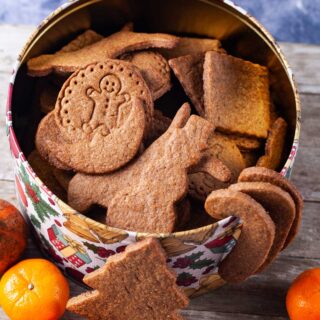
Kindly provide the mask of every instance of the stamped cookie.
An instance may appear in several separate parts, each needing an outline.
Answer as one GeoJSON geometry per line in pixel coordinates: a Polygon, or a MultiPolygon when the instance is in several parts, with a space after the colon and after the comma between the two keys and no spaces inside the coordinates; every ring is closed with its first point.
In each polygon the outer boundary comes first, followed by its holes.
{"type": "Polygon", "coordinates": [[[239,175],[241,171],[245,168],[245,163],[242,155],[239,149],[235,143],[227,138],[219,134],[213,133],[210,137],[208,141],[208,148],[205,153],[205,154],[209,156],[214,157],[220,160],[229,168],[232,173],[233,177],[233,181],[235,181],[239,175]]]}
{"type": "Polygon", "coordinates": [[[221,46],[221,43],[218,39],[202,38],[180,37],[177,45],[173,48],[167,48],[158,50],[165,58],[170,59],[176,58],[181,56],[198,54],[201,53],[203,54],[208,51],[214,51],[216,50],[224,52],[224,50],[221,46]]]}
{"type": "Polygon", "coordinates": [[[173,48],[179,41],[177,37],[166,34],[155,34],[137,33],[126,30],[122,30],[76,51],[42,55],[31,59],[27,62],[28,74],[32,76],[44,76],[52,72],[63,73],[70,73],[86,67],[88,64],[95,63],[108,59],[116,58],[123,54],[128,52],[150,48],[159,48],[163,47],[168,48],[173,48]]]}
{"type": "Polygon", "coordinates": [[[67,197],[65,189],[61,187],[54,175],[53,172],[55,168],[52,166],[46,161],[41,158],[39,153],[35,150],[28,156],[28,161],[30,165],[42,182],[58,197],[63,200],[67,200],[67,197]]]}
{"type": "Polygon", "coordinates": [[[47,131],[54,131],[52,127],[43,127],[41,122],[36,137],[37,148],[41,154],[41,149],[49,149],[48,155],[53,154],[62,163],[76,171],[91,173],[106,173],[117,169],[132,159],[138,153],[147,125],[151,125],[153,106],[151,94],[139,72],[134,66],[126,62],[118,60],[108,60],[103,63],[93,64],[73,74],[66,82],[61,90],[54,110],[57,136],[47,131]]]}
{"type": "Polygon", "coordinates": [[[223,161],[214,156],[210,156],[206,154],[202,157],[202,158],[199,163],[194,166],[189,170],[189,174],[194,174],[202,172],[206,173],[210,175],[214,178],[222,182],[229,182],[232,178],[233,177],[232,173],[229,168],[225,165],[223,161]]]}
{"type": "Polygon", "coordinates": [[[243,225],[241,234],[237,244],[225,260],[223,260],[219,267],[219,274],[226,282],[240,282],[245,280],[252,275],[256,273],[266,260],[268,256],[275,237],[275,226],[269,215],[261,205],[248,195],[240,192],[229,190],[218,190],[211,193],[208,197],[205,203],[205,209],[211,216],[217,219],[222,219],[232,215],[239,217],[243,220],[243,225]]]}
{"type": "Polygon", "coordinates": [[[182,56],[169,60],[169,64],[175,75],[180,82],[186,94],[190,99],[195,108],[199,115],[204,116],[203,95],[203,72],[204,54],[200,52],[199,54],[182,56]]]}
{"type": "Polygon", "coordinates": [[[270,126],[270,102],[268,72],[267,68],[226,54],[213,51],[205,53],[204,70],[203,76],[204,84],[204,96],[205,118],[213,123],[217,130],[228,133],[232,133],[259,138],[267,138],[268,131],[270,126]]]}
{"type": "Polygon", "coordinates": [[[260,272],[272,262],[276,258],[283,247],[288,235],[295,217],[295,204],[290,194],[279,187],[266,182],[240,182],[230,186],[229,189],[234,191],[238,191],[247,194],[262,205],[267,212],[269,214],[275,225],[275,238],[267,259],[259,269],[258,272],[260,272]]]}
{"type": "Polygon", "coordinates": [[[239,177],[238,182],[267,182],[277,186],[281,188],[290,194],[293,199],[295,203],[296,209],[296,214],[292,225],[287,238],[283,247],[283,249],[287,247],[293,240],[298,232],[301,222],[304,204],[302,196],[300,192],[292,183],[277,172],[270,169],[265,168],[261,167],[251,167],[243,170],[239,177]]]}
{"type": "Polygon", "coordinates": [[[265,147],[265,155],[259,158],[256,165],[259,167],[264,167],[275,170],[278,169],[281,164],[283,157],[285,143],[286,139],[287,129],[287,124],[284,119],[279,117],[272,125],[269,132],[265,147]]]}
{"type": "Polygon", "coordinates": [[[139,51],[126,54],[120,57],[122,59],[132,63],[133,64],[138,67],[152,94],[153,100],[157,100],[159,98],[168,91],[170,90],[171,86],[171,82],[170,69],[167,60],[160,54],[156,52],[152,51],[139,51]]]}
{"type": "Polygon", "coordinates": [[[195,173],[191,173],[188,175],[189,187],[188,191],[189,195],[193,198],[201,201],[205,201],[207,197],[212,191],[222,189],[228,188],[230,186],[231,182],[223,182],[220,180],[213,177],[212,175],[205,172],[199,172],[195,173]]]}
{"type": "Polygon", "coordinates": [[[35,139],[35,143],[37,151],[38,151],[42,158],[49,162],[50,164],[59,169],[66,170],[72,170],[72,168],[65,164],[60,161],[60,157],[58,151],[63,152],[62,147],[65,143],[60,131],[55,121],[55,117],[53,112],[48,113],[41,121],[38,127],[35,139]],[[56,145],[56,149],[52,148],[56,145]]]}
{"type": "Polygon", "coordinates": [[[124,252],[109,257],[107,263],[99,269],[85,276],[83,280],[86,285],[96,290],[86,292],[70,299],[67,304],[67,310],[73,312],[90,320],[131,320],[152,319],[156,320],[173,319],[183,319],[178,313],[178,309],[184,308],[188,305],[189,301],[183,292],[176,284],[176,276],[167,266],[165,253],[158,241],[152,238],[147,238],[139,242],[129,245],[124,252]]]}
{"type": "Polygon", "coordinates": [[[84,32],[77,37],[66,45],[60,49],[57,53],[61,53],[70,52],[76,51],[94,43],[95,43],[103,39],[103,36],[99,34],[94,31],[89,29],[84,32]]]}
{"type": "Polygon", "coordinates": [[[212,127],[209,122],[195,115],[190,116],[190,108],[186,103],[177,113],[169,128],[163,135],[147,148],[141,156],[120,171],[105,175],[97,176],[78,174],[72,179],[69,185],[68,195],[69,203],[73,208],[79,211],[85,211],[95,203],[107,208],[107,224],[118,228],[143,232],[157,232],[164,233],[173,231],[177,220],[175,206],[187,193],[188,186],[187,171],[200,160],[203,150],[207,147],[207,143],[212,127]]]}

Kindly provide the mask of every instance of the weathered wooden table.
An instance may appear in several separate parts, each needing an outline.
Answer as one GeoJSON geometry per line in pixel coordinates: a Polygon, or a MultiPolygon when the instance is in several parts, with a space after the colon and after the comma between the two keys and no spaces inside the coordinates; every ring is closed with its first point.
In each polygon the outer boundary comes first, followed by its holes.
{"type": "MultiPolygon", "coordinates": [[[[263,319],[287,319],[285,304],[286,291],[294,278],[302,271],[308,268],[320,266],[320,125],[320,46],[283,43],[281,45],[295,73],[301,95],[302,105],[302,130],[301,143],[292,178],[303,194],[305,201],[305,208],[302,226],[298,237],[290,247],[282,253],[275,263],[263,273],[250,279],[241,285],[227,285],[211,293],[192,300],[188,310],[184,311],[186,319],[244,320],[263,319]]],[[[0,134],[0,198],[16,203],[13,178],[12,166],[5,133],[5,104],[10,73],[16,57],[21,47],[33,29],[33,26],[18,26],[0,25],[0,134]]],[[[32,242],[30,241],[25,257],[40,257],[41,255],[32,242]]],[[[72,296],[84,290],[70,281],[72,296]]],[[[67,314],[62,319],[80,319],[73,315],[67,314]]],[[[8,319],[0,309],[0,320],[8,319]]]]}

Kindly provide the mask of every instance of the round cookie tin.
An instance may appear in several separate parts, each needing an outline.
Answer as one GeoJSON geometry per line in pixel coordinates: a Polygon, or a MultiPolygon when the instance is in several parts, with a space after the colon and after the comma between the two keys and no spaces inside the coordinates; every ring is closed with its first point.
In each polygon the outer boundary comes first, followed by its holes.
{"type": "MultiPolygon", "coordinates": [[[[271,90],[273,99],[289,125],[289,134],[287,155],[281,173],[289,179],[297,151],[300,132],[300,103],[293,75],[285,58],[276,42],[264,27],[244,10],[228,0],[157,0],[153,1],[145,0],[79,0],[66,3],[55,11],[40,24],[22,50],[15,65],[10,83],[6,113],[7,133],[14,162],[16,189],[21,209],[30,223],[35,237],[40,246],[68,275],[77,280],[81,280],[84,275],[102,266],[110,256],[122,251],[129,244],[150,235],[108,227],[75,211],[50,191],[37,176],[27,161],[25,156],[32,152],[35,129],[39,119],[38,110],[32,110],[32,93],[34,89],[34,79],[27,76],[25,63],[30,58],[45,52],[52,52],[86,29],[91,28],[104,35],[117,31],[128,21],[133,21],[137,31],[160,32],[218,38],[229,53],[269,67],[271,75],[271,90]]],[[[197,229],[169,234],[157,234],[151,235],[159,238],[168,255],[168,264],[177,272],[177,282],[189,296],[195,296],[220,286],[225,282],[218,276],[218,267],[221,260],[225,258],[235,245],[241,231],[241,221],[233,216],[216,223],[197,229]]]]}

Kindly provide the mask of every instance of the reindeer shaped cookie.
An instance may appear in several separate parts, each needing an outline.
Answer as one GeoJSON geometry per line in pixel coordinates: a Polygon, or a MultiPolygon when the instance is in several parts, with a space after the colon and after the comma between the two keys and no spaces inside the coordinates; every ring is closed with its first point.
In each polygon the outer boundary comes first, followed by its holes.
{"type": "Polygon", "coordinates": [[[184,104],[176,115],[167,131],[159,138],[137,159],[122,170],[109,174],[98,176],[78,174],[70,181],[68,192],[69,204],[77,210],[82,211],[88,210],[92,204],[99,204],[107,209],[107,224],[119,228],[144,232],[173,232],[176,220],[175,204],[184,197],[188,189],[188,169],[198,163],[201,158],[203,150],[207,148],[207,140],[213,128],[209,122],[195,115],[190,116],[190,108],[188,104],[184,104]]]}

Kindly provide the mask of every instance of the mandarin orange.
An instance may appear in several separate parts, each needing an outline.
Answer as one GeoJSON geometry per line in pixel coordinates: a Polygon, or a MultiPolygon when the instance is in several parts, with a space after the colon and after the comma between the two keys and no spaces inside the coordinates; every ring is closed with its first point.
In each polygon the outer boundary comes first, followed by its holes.
{"type": "Polygon", "coordinates": [[[314,268],[316,269],[311,269],[304,272],[297,277],[292,284],[287,294],[286,302],[287,308],[288,313],[291,320],[320,320],[320,268],[314,268]]]}
{"type": "Polygon", "coordinates": [[[57,267],[49,261],[42,259],[28,259],[19,263],[7,271],[3,276],[0,282],[0,305],[11,320],[57,320],[63,315],[69,296],[69,286],[67,281],[57,267]]]}

